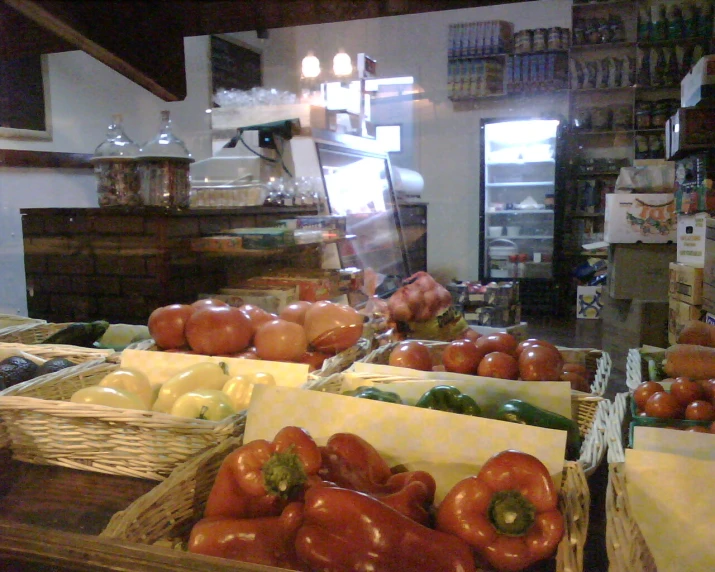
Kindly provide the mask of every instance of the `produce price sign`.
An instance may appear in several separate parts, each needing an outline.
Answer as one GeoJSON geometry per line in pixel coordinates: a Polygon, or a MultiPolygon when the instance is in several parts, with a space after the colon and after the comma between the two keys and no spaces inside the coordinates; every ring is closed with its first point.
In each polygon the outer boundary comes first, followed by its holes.
{"type": "Polygon", "coordinates": [[[519,399],[536,406],[569,418],[572,416],[571,387],[568,382],[531,382],[508,380],[444,372],[428,372],[356,362],[354,372],[384,373],[386,368],[394,375],[397,370],[407,377],[403,380],[385,384],[371,382],[349,371],[344,372],[342,391],[352,390],[362,385],[373,385],[382,390],[398,393],[405,403],[414,404],[427,390],[438,384],[448,384],[456,387],[462,392],[473,398],[487,417],[493,415],[504,402],[511,399],[519,399]]]}
{"type": "Polygon", "coordinates": [[[256,386],[249,406],[244,437],[245,443],[259,438],[272,440],[278,431],[289,424],[307,429],[319,445],[324,445],[332,434],[342,432],[355,433],[368,441],[385,457],[390,465],[403,465],[409,470],[426,470],[435,477],[437,483],[436,502],[440,501],[451,487],[465,477],[476,474],[481,466],[493,455],[508,449],[516,449],[534,455],[544,463],[555,482],[559,485],[563,468],[566,443],[566,432],[498,421],[482,418],[315,391],[273,386],[256,386]]]}
{"type": "Polygon", "coordinates": [[[711,486],[715,467],[715,449],[712,445],[713,436],[705,434],[688,434],[681,431],[641,427],[636,427],[634,445],[647,447],[653,450],[626,449],[625,462],[628,496],[633,517],[637,523],[652,554],[659,572],[674,572],[715,570],[715,558],[712,508],[715,504],[715,494],[711,486]],[[680,454],[658,451],[659,447],[669,452],[679,450],[680,454]],[[658,439],[663,439],[663,445],[659,446],[658,439]],[[676,440],[682,447],[674,447],[676,440]]]}

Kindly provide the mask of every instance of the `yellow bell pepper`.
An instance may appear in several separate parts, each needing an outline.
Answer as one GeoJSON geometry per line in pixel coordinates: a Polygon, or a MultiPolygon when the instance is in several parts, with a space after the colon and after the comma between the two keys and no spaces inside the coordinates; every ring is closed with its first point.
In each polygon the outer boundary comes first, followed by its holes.
{"type": "Polygon", "coordinates": [[[275,379],[270,373],[260,372],[255,373],[248,373],[236,375],[227,380],[222,390],[228,397],[234,409],[238,411],[248,408],[255,385],[275,385],[275,379]]]}
{"type": "Polygon", "coordinates": [[[221,390],[209,389],[197,389],[199,390],[190,391],[178,397],[174,403],[171,410],[171,414],[181,417],[214,421],[219,421],[235,413],[235,411],[226,395],[221,390]]]}
{"type": "Polygon", "coordinates": [[[86,404],[101,405],[126,409],[147,410],[147,406],[143,400],[138,395],[122,389],[97,385],[83,388],[77,391],[71,396],[70,401],[79,404],[86,404]]]}
{"type": "Polygon", "coordinates": [[[201,389],[211,389],[220,390],[228,379],[226,363],[199,362],[179,372],[166,381],[159,390],[157,398],[152,407],[154,411],[166,413],[170,413],[175,401],[182,395],[190,391],[201,389]]]}
{"type": "Polygon", "coordinates": [[[124,390],[139,396],[145,403],[147,409],[151,408],[154,398],[151,384],[147,376],[141,371],[129,368],[114,370],[108,374],[100,381],[99,385],[105,387],[111,387],[124,390]]]}

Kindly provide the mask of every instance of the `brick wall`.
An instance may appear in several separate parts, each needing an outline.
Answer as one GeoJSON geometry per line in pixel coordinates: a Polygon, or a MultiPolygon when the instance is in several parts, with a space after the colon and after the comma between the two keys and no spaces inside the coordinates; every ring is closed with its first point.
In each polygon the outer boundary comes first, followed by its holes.
{"type": "Polygon", "coordinates": [[[22,214],[29,316],[55,322],[105,319],[113,323],[145,323],[153,308],[172,303],[191,303],[200,293],[215,292],[226,285],[227,268],[238,268],[249,277],[265,270],[266,262],[259,259],[234,259],[191,252],[189,239],[216,233],[225,228],[273,225],[279,219],[314,212],[304,209],[260,208],[169,213],[161,209],[22,209],[22,214]]]}

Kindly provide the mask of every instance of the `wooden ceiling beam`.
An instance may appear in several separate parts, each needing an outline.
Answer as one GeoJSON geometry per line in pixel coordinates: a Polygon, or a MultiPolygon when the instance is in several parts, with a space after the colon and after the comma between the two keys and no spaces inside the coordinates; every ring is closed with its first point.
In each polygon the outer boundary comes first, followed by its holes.
{"type": "Polygon", "coordinates": [[[83,2],[22,0],[3,0],[6,4],[66,43],[84,51],[165,101],[183,100],[186,96],[186,80],[184,60],[185,13],[181,8],[192,7],[196,3],[170,2],[121,2],[115,1],[83,2]]]}

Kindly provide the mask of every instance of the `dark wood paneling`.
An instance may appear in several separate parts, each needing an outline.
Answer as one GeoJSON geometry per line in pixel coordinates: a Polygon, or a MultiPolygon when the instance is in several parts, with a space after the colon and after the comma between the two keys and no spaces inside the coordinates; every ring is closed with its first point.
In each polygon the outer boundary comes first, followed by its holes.
{"type": "Polygon", "coordinates": [[[22,150],[0,149],[0,166],[7,167],[59,168],[80,169],[93,168],[89,160],[92,155],[88,154],[70,153],[48,152],[22,150]]]}

